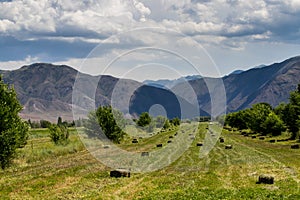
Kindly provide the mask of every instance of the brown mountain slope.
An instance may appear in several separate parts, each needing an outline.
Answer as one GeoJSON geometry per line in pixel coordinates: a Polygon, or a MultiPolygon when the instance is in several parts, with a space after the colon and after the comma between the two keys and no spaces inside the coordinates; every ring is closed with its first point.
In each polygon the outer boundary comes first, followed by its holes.
{"type": "MultiPolygon", "coordinates": [[[[162,89],[156,90],[154,86],[143,87],[143,90],[138,90],[143,84],[132,80],[119,79],[111,76],[95,76],[79,73],[73,68],[63,65],[55,65],[43,63],[37,63],[12,71],[2,71],[4,81],[15,86],[19,99],[24,107],[21,115],[25,118],[30,118],[34,120],[45,119],[56,121],[57,117],[61,115],[64,119],[73,120],[72,107],[72,102],[76,102],[74,106],[79,113],[76,117],[84,116],[90,110],[100,105],[112,104],[125,113],[130,112],[142,112],[143,104],[149,102],[160,102],[162,97],[166,98],[173,95],[167,95],[166,90],[162,89]],[[145,99],[137,100],[138,95],[146,98],[145,99]],[[160,94],[150,95],[155,90],[160,94]],[[138,102],[135,106],[131,100],[138,102]],[[80,84],[75,85],[79,80],[80,84]],[[74,99],[74,92],[77,94],[74,99]]],[[[300,77],[300,55],[285,61],[261,68],[256,68],[237,74],[232,74],[219,79],[211,78],[202,78],[182,83],[177,84],[171,91],[175,92],[179,99],[184,99],[186,105],[194,105],[198,101],[201,109],[206,113],[210,113],[211,105],[211,96],[206,85],[208,82],[215,92],[223,81],[226,92],[227,111],[231,112],[249,107],[254,103],[265,102],[275,106],[282,102],[287,102],[290,92],[296,88],[300,77]],[[195,92],[194,95],[189,89],[190,85],[195,92]]],[[[172,104],[177,103],[170,99],[162,101],[172,104]]],[[[173,116],[175,112],[173,113],[168,113],[168,115],[173,116]]]]}
{"type": "Polygon", "coordinates": [[[234,111],[243,109],[248,107],[256,103],[263,102],[269,103],[273,106],[277,106],[280,102],[287,102],[290,92],[296,89],[298,84],[300,80],[300,57],[295,57],[284,61],[280,63],[276,63],[262,68],[249,70],[238,75],[234,75],[225,77],[223,79],[225,85],[227,96],[228,107],[228,111],[234,111]]]}
{"type": "MultiPolygon", "coordinates": [[[[68,120],[73,119],[72,112],[72,94],[74,85],[76,78],[81,81],[77,88],[82,101],[80,103],[82,108],[79,107],[83,115],[87,112],[87,108],[95,107],[95,105],[106,105],[110,103],[111,94],[115,84],[120,80],[111,76],[92,76],[85,74],[79,73],[74,69],[68,66],[62,65],[55,65],[43,63],[37,63],[28,66],[24,66],[18,70],[10,71],[3,71],[3,77],[4,81],[10,84],[13,84],[19,99],[24,108],[21,114],[22,118],[29,118],[35,120],[45,119],[55,121],[59,115],[68,120]],[[95,82],[96,84],[96,92],[91,91],[95,82]]],[[[126,80],[127,84],[123,87],[125,91],[130,89],[132,85],[141,85],[138,82],[130,80],[126,80]]]]}
{"type": "Polygon", "coordinates": [[[289,97],[290,92],[296,89],[297,85],[300,81],[300,56],[291,58],[280,63],[276,63],[262,68],[256,68],[237,74],[233,74],[226,76],[221,79],[206,78],[190,81],[190,83],[198,96],[198,100],[201,108],[210,114],[210,108],[211,97],[207,88],[206,83],[215,84],[215,87],[220,87],[220,80],[222,80],[226,91],[227,112],[231,112],[247,108],[256,103],[263,102],[269,103],[273,106],[275,106],[282,102],[287,102],[289,97]]]}

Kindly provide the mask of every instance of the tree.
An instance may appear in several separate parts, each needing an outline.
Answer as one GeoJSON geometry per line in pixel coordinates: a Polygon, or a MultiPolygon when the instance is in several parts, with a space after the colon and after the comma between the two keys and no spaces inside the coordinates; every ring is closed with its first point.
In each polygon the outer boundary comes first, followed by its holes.
{"type": "Polygon", "coordinates": [[[171,126],[171,125],[168,119],[166,119],[166,120],[163,127],[165,130],[170,128],[171,126]]]}
{"type": "Polygon", "coordinates": [[[51,122],[46,120],[40,120],[40,124],[41,128],[49,128],[51,126],[51,122]]]}
{"type": "Polygon", "coordinates": [[[144,127],[150,124],[151,120],[151,118],[148,112],[143,112],[140,116],[137,122],[137,126],[138,125],[142,127],[144,127]]]}
{"type": "Polygon", "coordinates": [[[299,123],[298,123],[300,120],[300,84],[298,84],[298,87],[296,91],[291,92],[289,102],[285,107],[283,111],[282,110],[283,115],[282,118],[289,130],[292,134],[291,138],[292,140],[297,138],[299,133],[299,123]]]}
{"type": "Polygon", "coordinates": [[[62,125],[63,121],[62,123],[62,118],[60,117],[58,117],[57,125],[62,125]]]}
{"type": "Polygon", "coordinates": [[[69,132],[66,126],[62,125],[58,125],[52,124],[49,127],[50,137],[51,139],[56,145],[63,144],[63,145],[67,144],[69,136],[69,132]]]}
{"type": "Polygon", "coordinates": [[[148,126],[147,127],[147,132],[153,132],[155,129],[156,125],[154,121],[152,120],[148,126]]]}
{"type": "Polygon", "coordinates": [[[101,106],[94,112],[90,112],[88,116],[88,118],[84,124],[86,133],[90,137],[98,137],[102,138],[103,137],[102,133],[104,133],[107,138],[112,140],[113,142],[118,143],[124,138],[125,134],[122,130],[123,126],[125,126],[126,125],[122,123],[125,122],[125,121],[121,112],[116,110],[113,110],[111,106],[101,106]]]}
{"type": "Polygon", "coordinates": [[[234,113],[231,113],[227,115],[225,120],[225,124],[230,126],[233,127],[237,128],[241,130],[243,129],[247,129],[248,127],[248,123],[250,116],[250,109],[246,109],[246,110],[239,111],[234,113]]]}
{"type": "Polygon", "coordinates": [[[180,124],[180,120],[177,116],[175,119],[174,117],[171,121],[170,119],[170,123],[174,125],[175,126],[179,126],[180,124]]]}
{"type": "Polygon", "coordinates": [[[165,116],[162,116],[160,115],[155,118],[156,127],[158,128],[162,128],[164,126],[165,122],[167,119],[165,116]]]}
{"type": "Polygon", "coordinates": [[[286,129],[284,123],[280,118],[280,117],[273,112],[271,112],[267,117],[265,121],[264,121],[262,125],[263,129],[262,132],[265,134],[271,133],[274,136],[280,135],[282,132],[283,131],[286,129]]]}
{"type": "Polygon", "coordinates": [[[260,132],[265,133],[264,129],[263,124],[266,120],[269,115],[272,111],[272,107],[269,104],[265,103],[260,103],[253,105],[251,109],[249,111],[249,117],[247,121],[248,127],[249,128],[254,131],[256,132],[260,132]]]}
{"type": "Polygon", "coordinates": [[[17,98],[15,90],[4,83],[1,76],[0,77],[0,135],[0,160],[1,168],[4,169],[9,166],[12,160],[16,154],[16,149],[19,148],[24,147],[27,141],[28,135],[28,127],[27,123],[22,121],[18,114],[22,109],[22,107],[17,98]]]}

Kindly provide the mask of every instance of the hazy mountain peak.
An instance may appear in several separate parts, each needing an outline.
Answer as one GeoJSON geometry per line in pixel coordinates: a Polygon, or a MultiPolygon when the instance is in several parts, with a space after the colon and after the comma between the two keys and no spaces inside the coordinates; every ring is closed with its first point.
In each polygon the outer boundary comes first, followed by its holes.
{"type": "Polygon", "coordinates": [[[171,79],[150,80],[145,80],[143,83],[143,84],[155,87],[162,88],[171,88],[175,86],[180,83],[185,82],[202,78],[202,76],[200,75],[188,75],[188,76],[178,78],[178,79],[169,80],[171,79]]]}

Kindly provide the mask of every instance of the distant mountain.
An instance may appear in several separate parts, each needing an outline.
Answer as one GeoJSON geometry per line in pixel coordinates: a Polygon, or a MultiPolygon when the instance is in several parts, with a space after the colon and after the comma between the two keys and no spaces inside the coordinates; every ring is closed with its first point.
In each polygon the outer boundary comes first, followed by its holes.
{"type": "MultiPolygon", "coordinates": [[[[291,58],[280,63],[275,63],[271,65],[258,68],[254,68],[237,74],[231,74],[222,78],[221,79],[224,85],[226,92],[227,108],[227,112],[231,112],[247,108],[256,103],[265,102],[275,106],[282,102],[287,102],[289,97],[290,92],[296,89],[298,84],[300,81],[300,56],[291,58]]],[[[203,79],[189,81],[198,97],[200,108],[207,112],[210,110],[210,94],[206,86],[206,82],[215,82],[216,84],[220,84],[220,79],[205,78],[203,79]]]]}
{"type": "Polygon", "coordinates": [[[161,81],[147,82],[146,85],[136,81],[125,79],[120,79],[110,76],[94,76],[83,74],[68,66],[64,65],[55,65],[43,63],[32,64],[13,71],[2,71],[4,81],[13,85],[17,92],[18,97],[24,108],[21,114],[23,118],[35,120],[44,119],[55,121],[59,115],[66,119],[72,119],[72,108],[76,108],[77,116],[85,116],[89,110],[91,110],[100,105],[105,105],[112,104],[125,113],[138,114],[148,110],[153,105],[160,104],[164,107],[169,117],[179,116],[179,109],[178,105],[182,106],[180,116],[187,117],[187,113],[182,115],[182,111],[185,111],[192,116],[199,111],[203,115],[208,115],[211,111],[211,96],[217,95],[215,91],[223,82],[226,92],[227,111],[230,112],[250,107],[254,103],[265,102],[270,103],[273,107],[277,105],[281,102],[287,102],[291,91],[296,89],[300,75],[300,55],[282,62],[259,68],[255,68],[239,73],[230,75],[220,78],[211,78],[194,76],[186,77],[172,81],[161,81]],[[207,84],[213,85],[214,89],[209,94],[207,84]],[[163,83],[163,87],[152,87],[154,83],[159,85],[163,83]],[[73,87],[80,79],[81,85],[73,87]]]}
{"type": "MultiPolygon", "coordinates": [[[[239,74],[244,72],[246,70],[236,70],[232,72],[228,75],[230,75],[239,74]]],[[[262,64],[260,65],[259,65],[255,67],[254,67],[251,69],[256,68],[262,68],[267,66],[263,64],[262,64]]]]}
{"type": "Polygon", "coordinates": [[[230,75],[239,74],[245,71],[243,70],[236,70],[232,72],[228,75],[230,75]]]}
{"type": "Polygon", "coordinates": [[[172,91],[159,88],[146,85],[143,85],[137,89],[134,93],[131,98],[130,113],[132,115],[139,114],[143,112],[149,112],[152,106],[156,105],[160,105],[166,110],[167,117],[171,119],[177,117],[185,119],[189,118],[190,119],[196,117],[201,113],[202,116],[208,116],[209,114],[200,109],[196,101],[196,103],[189,102],[188,100],[181,96],[177,95],[172,91]]]}
{"type": "Polygon", "coordinates": [[[177,79],[171,80],[167,79],[155,80],[145,80],[143,83],[143,84],[160,88],[172,88],[178,84],[184,82],[185,82],[202,78],[202,76],[198,75],[188,75],[190,76],[182,77],[177,79]]]}
{"type": "MultiPolygon", "coordinates": [[[[92,76],[80,73],[71,67],[64,65],[55,65],[44,63],[37,63],[28,66],[24,66],[18,70],[10,71],[3,71],[3,77],[4,81],[10,84],[13,84],[17,92],[20,101],[24,108],[21,114],[22,118],[29,118],[33,120],[46,119],[53,121],[55,121],[59,115],[66,119],[72,119],[72,98],[73,88],[76,78],[80,79],[82,84],[78,87],[79,96],[81,97],[80,105],[76,105],[84,116],[88,111],[87,109],[91,109],[98,105],[106,105],[110,104],[110,100],[114,86],[120,80],[111,76],[92,76]],[[95,91],[94,93],[92,89],[95,82],[97,83],[95,91]]],[[[132,88],[137,87],[142,84],[135,81],[127,80],[126,85],[122,86],[125,92],[132,88]]]]}
{"type": "MultiPolygon", "coordinates": [[[[87,113],[100,105],[107,105],[112,104],[124,113],[130,113],[138,115],[149,110],[145,110],[152,103],[161,103],[167,108],[167,113],[170,118],[177,117],[182,117],[178,106],[178,102],[174,101],[174,94],[166,89],[157,89],[156,87],[146,86],[136,81],[125,79],[120,79],[110,76],[105,75],[99,76],[93,76],[81,73],[70,67],[65,65],[55,65],[44,63],[37,63],[32,65],[24,66],[18,70],[8,71],[2,71],[3,78],[6,83],[13,84],[17,92],[20,101],[24,108],[21,114],[23,118],[34,120],[46,119],[56,122],[58,115],[68,120],[72,120],[72,111],[76,111],[76,116],[85,117],[87,113]]],[[[180,99],[180,101],[184,102],[186,107],[193,107],[189,110],[194,111],[195,109],[192,104],[188,104],[186,100],[180,99]]]]}
{"type": "Polygon", "coordinates": [[[255,67],[252,68],[262,68],[268,66],[266,65],[263,64],[259,65],[255,67]]]}

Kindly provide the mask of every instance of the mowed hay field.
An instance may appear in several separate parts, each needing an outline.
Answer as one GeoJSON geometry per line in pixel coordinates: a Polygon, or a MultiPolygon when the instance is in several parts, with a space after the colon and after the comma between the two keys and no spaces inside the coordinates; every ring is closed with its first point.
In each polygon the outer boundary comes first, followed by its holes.
{"type": "MultiPolygon", "coordinates": [[[[196,146],[197,142],[203,142],[207,129],[207,124],[201,122],[194,141],[187,151],[178,159],[170,165],[160,170],[146,173],[132,173],[130,178],[112,178],[108,175],[111,169],[103,165],[89,153],[81,142],[75,130],[71,130],[70,143],[65,146],[56,146],[51,142],[46,129],[31,130],[30,139],[25,148],[19,150],[19,155],[12,167],[0,172],[0,199],[165,199],[289,199],[300,200],[300,149],[291,149],[287,142],[270,143],[267,139],[262,141],[257,138],[245,137],[236,132],[223,131],[221,137],[225,139],[224,143],[217,142],[207,157],[199,158],[199,150],[203,147],[196,146]],[[275,177],[274,185],[256,184],[260,174],[269,174],[275,177]],[[224,149],[227,144],[233,145],[233,149],[224,149]]],[[[154,151],[157,143],[167,144],[170,135],[174,135],[175,130],[156,135],[150,138],[141,140],[138,144],[132,144],[129,139],[120,144],[122,148],[133,151],[140,149],[154,151]]],[[[180,132],[177,134],[190,134],[180,132]]]]}

